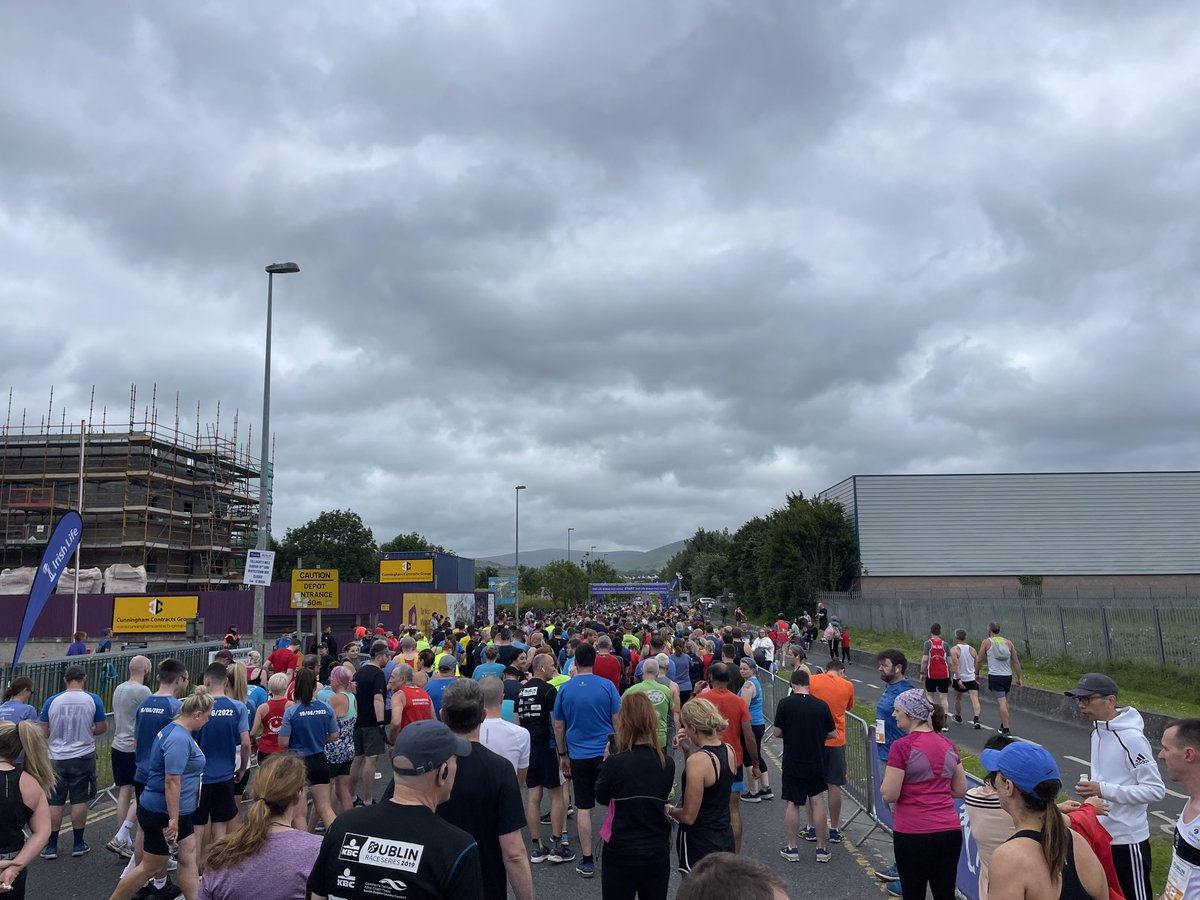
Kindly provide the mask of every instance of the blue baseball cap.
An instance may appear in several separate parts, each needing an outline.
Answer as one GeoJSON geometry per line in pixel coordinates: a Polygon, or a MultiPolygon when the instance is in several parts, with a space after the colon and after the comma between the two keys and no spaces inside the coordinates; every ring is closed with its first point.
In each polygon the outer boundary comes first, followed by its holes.
{"type": "Polygon", "coordinates": [[[1041,745],[1023,741],[1018,741],[999,750],[984,749],[980,757],[983,767],[988,771],[1001,773],[1025,793],[1034,794],[1038,785],[1049,780],[1062,780],[1056,763],[1051,754],[1041,745]]]}

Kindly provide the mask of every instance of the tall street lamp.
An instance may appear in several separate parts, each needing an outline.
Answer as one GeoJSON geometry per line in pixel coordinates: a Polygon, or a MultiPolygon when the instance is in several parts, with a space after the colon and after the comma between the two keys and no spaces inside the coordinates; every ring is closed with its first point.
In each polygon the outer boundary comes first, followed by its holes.
{"type": "MultiPolygon", "coordinates": [[[[270,429],[269,424],[270,400],[271,352],[273,298],[273,278],[275,274],[292,274],[301,271],[294,261],[267,265],[264,269],[268,275],[268,289],[266,327],[265,358],[261,445],[258,522],[256,549],[265,551],[268,547],[269,523],[267,495],[270,443],[270,429]]],[[[252,637],[253,647],[262,650],[264,642],[265,588],[256,584],[254,592],[254,608],[252,637]]]]}
{"type": "Polygon", "coordinates": [[[574,527],[568,527],[567,532],[567,562],[570,563],[571,559],[571,533],[575,530],[574,527]]]}
{"type": "Polygon", "coordinates": [[[522,484],[515,486],[515,496],[516,500],[515,509],[515,551],[514,558],[516,570],[516,583],[514,595],[514,611],[519,624],[520,619],[519,600],[519,578],[520,574],[519,567],[519,502],[520,492],[527,489],[525,485],[522,484]]]}

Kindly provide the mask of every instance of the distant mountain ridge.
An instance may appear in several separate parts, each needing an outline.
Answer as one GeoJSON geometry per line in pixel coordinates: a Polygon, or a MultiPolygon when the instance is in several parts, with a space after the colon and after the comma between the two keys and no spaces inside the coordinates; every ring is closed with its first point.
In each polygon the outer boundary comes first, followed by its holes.
{"type": "MultiPolygon", "coordinates": [[[[648,551],[625,550],[615,551],[595,551],[595,557],[606,561],[622,574],[657,574],[671,558],[683,549],[685,541],[680,540],[648,551]]],[[[566,560],[567,552],[565,548],[521,550],[520,563],[530,567],[541,567],[556,560],[566,560]]],[[[512,568],[514,564],[514,553],[508,553],[489,557],[476,559],[476,568],[480,569],[490,565],[502,568],[512,568]]],[[[584,559],[588,551],[571,547],[571,561],[578,564],[584,559]]]]}

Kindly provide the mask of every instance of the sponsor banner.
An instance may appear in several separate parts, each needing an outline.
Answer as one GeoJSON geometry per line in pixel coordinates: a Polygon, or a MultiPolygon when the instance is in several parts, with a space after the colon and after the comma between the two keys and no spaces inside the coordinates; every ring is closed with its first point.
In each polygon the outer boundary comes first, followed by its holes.
{"type": "Polygon", "coordinates": [[[493,576],[488,578],[488,591],[494,596],[495,604],[513,603],[515,599],[515,593],[517,580],[515,575],[511,576],[493,576]]]}
{"type": "Polygon", "coordinates": [[[31,586],[20,628],[12,664],[15,668],[34,625],[43,610],[61,575],[80,543],[82,532],[82,519],[76,511],[69,511],[60,519],[49,540],[31,586]]]}
{"type": "Polygon", "coordinates": [[[412,559],[396,560],[380,559],[379,581],[383,584],[398,583],[432,584],[434,580],[434,561],[430,559],[412,559]]]}
{"type": "Polygon", "coordinates": [[[651,583],[630,584],[606,583],[589,583],[589,594],[660,594],[671,590],[671,584],[663,582],[655,582],[651,583]]]}
{"type": "Polygon", "coordinates": [[[436,612],[441,618],[447,616],[447,593],[407,593],[403,595],[404,613],[404,623],[409,627],[414,627],[424,630],[428,628],[430,620],[436,612]]]}
{"type": "Polygon", "coordinates": [[[139,595],[135,596],[119,596],[114,598],[112,629],[115,633],[181,633],[186,631],[187,619],[197,617],[199,595],[183,596],[159,596],[139,595]]]}
{"type": "MultiPolygon", "coordinates": [[[[242,648],[238,649],[230,649],[226,651],[232,654],[234,662],[239,662],[248,665],[251,652],[254,652],[249,648],[242,648]]],[[[216,661],[216,655],[220,650],[213,650],[208,653],[208,662],[210,665],[216,661]]]]}

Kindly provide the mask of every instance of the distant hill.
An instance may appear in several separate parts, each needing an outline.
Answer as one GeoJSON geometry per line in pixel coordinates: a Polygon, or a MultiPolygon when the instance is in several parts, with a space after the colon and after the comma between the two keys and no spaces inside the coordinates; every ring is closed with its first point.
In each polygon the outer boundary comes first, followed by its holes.
{"type": "MultiPolygon", "coordinates": [[[[683,548],[685,541],[681,540],[647,551],[604,551],[597,549],[595,557],[605,560],[622,574],[657,574],[668,561],[683,548]]],[[[566,559],[566,548],[521,550],[520,563],[532,567],[541,567],[553,561],[566,559]]],[[[512,568],[514,564],[514,553],[506,553],[476,560],[476,568],[480,569],[490,565],[500,568],[512,568]]],[[[572,561],[579,563],[587,553],[572,546],[572,561]]]]}

